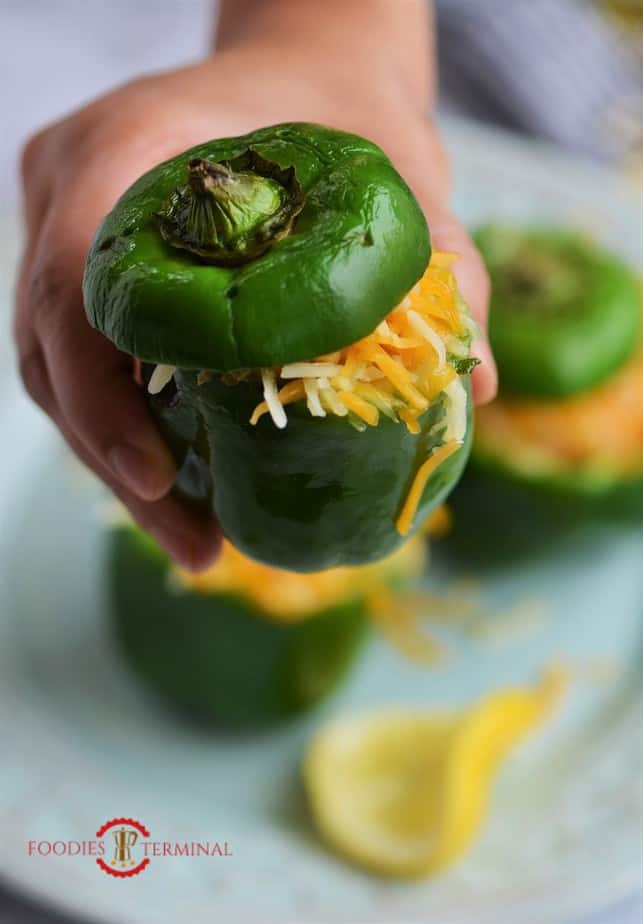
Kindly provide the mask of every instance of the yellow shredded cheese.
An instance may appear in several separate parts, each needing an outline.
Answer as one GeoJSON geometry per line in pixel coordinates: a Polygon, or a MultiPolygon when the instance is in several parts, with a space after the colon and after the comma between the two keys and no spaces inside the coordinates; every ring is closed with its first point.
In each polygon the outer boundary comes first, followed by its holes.
{"type": "Polygon", "coordinates": [[[425,665],[433,665],[440,660],[444,652],[443,645],[420,625],[420,608],[410,595],[395,594],[388,588],[368,596],[369,614],[372,621],[398,651],[411,661],[425,665]]]}
{"type": "Polygon", "coordinates": [[[477,427],[476,442],[481,448],[501,446],[509,458],[526,461],[538,469],[573,472],[597,470],[630,474],[640,470],[643,436],[643,342],[627,362],[612,376],[587,391],[554,401],[532,400],[502,396],[479,410],[476,417],[477,427]]]}
{"type": "Polygon", "coordinates": [[[407,535],[410,530],[425,487],[429,478],[437,468],[459,448],[462,443],[453,440],[435,449],[426,461],[418,468],[395,525],[402,536],[407,535]]]}
{"type": "Polygon", "coordinates": [[[425,562],[425,544],[422,537],[418,536],[406,542],[393,553],[380,561],[367,565],[352,567],[338,567],[315,573],[302,574],[271,567],[246,557],[227,541],[224,541],[220,558],[205,572],[193,573],[176,566],[171,570],[172,583],[179,588],[201,594],[231,593],[248,600],[268,618],[285,623],[303,621],[311,615],[341,602],[363,596],[369,601],[378,599],[378,595],[388,601],[387,581],[392,577],[412,577],[422,572],[425,562]]]}
{"type": "Polygon", "coordinates": [[[434,348],[438,357],[438,369],[435,371],[440,371],[446,363],[447,359],[446,347],[443,340],[439,336],[421,316],[415,310],[409,310],[408,313],[409,322],[434,348]]]}
{"type": "Polygon", "coordinates": [[[311,416],[348,415],[354,426],[378,426],[380,414],[404,423],[412,435],[421,433],[420,417],[440,394],[444,395],[446,405],[444,441],[418,469],[396,522],[399,533],[405,536],[410,530],[429,476],[464,442],[467,423],[467,394],[449,358],[467,356],[472,328],[464,302],[459,294],[452,266],[458,255],[446,252],[435,252],[423,277],[371,334],[345,348],[309,361],[296,362],[271,370],[262,370],[264,400],[255,408],[250,420],[253,425],[267,412],[278,427],[286,427],[287,417],[284,407],[287,403],[304,399],[311,416]],[[287,379],[287,384],[277,391],[276,381],[287,379]]]}
{"type": "Polygon", "coordinates": [[[342,391],[337,394],[338,399],[350,410],[367,423],[372,426],[377,425],[379,418],[379,413],[377,409],[357,394],[349,391],[342,391]]]}

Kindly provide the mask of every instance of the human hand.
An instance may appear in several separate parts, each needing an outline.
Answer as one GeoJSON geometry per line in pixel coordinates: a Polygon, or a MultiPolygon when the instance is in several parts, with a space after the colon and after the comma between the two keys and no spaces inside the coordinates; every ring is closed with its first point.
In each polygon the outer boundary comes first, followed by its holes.
{"type": "MultiPolygon", "coordinates": [[[[52,418],[76,453],[117,495],[143,527],[153,534],[171,556],[188,568],[204,568],[216,555],[220,537],[216,522],[191,512],[169,493],[175,474],[174,462],[146,411],[144,399],[132,376],[131,360],[87,324],[82,304],[81,283],[86,254],[98,223],[128,186],[150,167],[208,138],[240,134],[270,123],[295,120],[319,122],[367,136],[384,148],[416,194],[428,217],[435,247],[459,252],[458,281],[477,321],[484,326],[487,296],[486,273],[472,243],[447,206],[447,164],[437,135],[427,117],[430,98],[404,77],[394,61],[379,54],[382,46],[367,40],[361,47],[341,47],[352,39],[329,14],[325,24],[314,23],[315,33],[305,41],[296,15],[280,17],[278,29],[254,17],[254,29],[226,43],[218,55],[195,66],[128,84],[40,133],[28,143],[22,156],[27,238],[18,286],[15,331],[22,377],[31,396],[52,418]]],[[[495,388],[495,375],[487,344],[481,341],[473,350],[484,362],[473,374],[476,400],[489,400],[495,388]]],[[[291,0],[274,0],[294,9],[291,0]]],[[[261,9],[265,16],[271,3],[265,1],[261,9]]]]}

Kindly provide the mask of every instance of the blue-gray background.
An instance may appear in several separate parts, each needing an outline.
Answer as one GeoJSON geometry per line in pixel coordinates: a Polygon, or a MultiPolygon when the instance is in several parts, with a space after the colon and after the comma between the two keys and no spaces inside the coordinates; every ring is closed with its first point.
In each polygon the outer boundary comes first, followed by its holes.
{"type": "MultiPolygon", "coordinates": [[[[442,108],[462,112],[521,132],[547,138],[581,154],[612,163],[619,170],[643,149],[643,44],[630,33],[627,37],[588,0],[437,0],[442,108]]],[[[17,157],[21,144],[32,131],[124,80],[139,74],[186,63],[204,53],[209,46],[216,15],[214,0],[76,0],[0,0],[0,221],[13,221],[18,208],[17,157]]],[[[0,924],[68,924],[66,919],[39,908],[0,885],[0,924]]],[[[591,924],[640,924],[643,920],[643,898],[636,898],[592,919],[591,924]]],[[[631,5],[643,8],[643,0],[630,0],[631,5]]]]}

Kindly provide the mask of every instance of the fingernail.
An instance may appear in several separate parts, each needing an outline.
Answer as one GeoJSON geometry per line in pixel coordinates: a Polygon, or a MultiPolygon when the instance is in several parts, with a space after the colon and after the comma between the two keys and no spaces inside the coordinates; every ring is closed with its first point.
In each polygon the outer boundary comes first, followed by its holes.
{"type": "Polygon", "coordinates": [[[108,455],[109,464],[114,473],[124,486],[143,500],[156,500],[166,494],[171,485],[171,473],[160,468],[151,455],[132,445],[122,444],[112,448],[108,455]]]}

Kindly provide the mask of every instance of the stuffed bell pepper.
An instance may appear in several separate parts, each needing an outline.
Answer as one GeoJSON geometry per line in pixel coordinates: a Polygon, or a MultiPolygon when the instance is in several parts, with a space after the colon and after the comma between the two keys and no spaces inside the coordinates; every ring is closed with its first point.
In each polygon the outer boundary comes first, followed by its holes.
{"type": "Polygon", "coordinates": [[[470,439],[469,377],[472,324],[451,270],[454,254],[432,252],[426,220],[411,192],[380,148],[367,140],[317,125],[296,123],[268,127],[241,137],[216,140],[194,148],[144,174],[123,196],[99,228],[87,260],[83,291],[89,320],[120,349],[139,359],[152,413],[175,456],[179,472],[175,489],[181,497],[214,513],[230,541],[246,555],[269,564],[302,572],[377,560],[393,551],[442,501],[455,484],[466,461],[470,439]]]}
{"type": "Polygon", "coordinates": [[[498,366],[500,386],[499,398],[477,412],[475,441],[470,467],[454,501],[455,538],[476,541],[488,551],[495,543],[512,553],[552,537],[552,530],[561,526],[586,524],[590,518],[643,514],[643,343],[641,337],[641,289],[635,273],[622,260],[576,231],[553,228],[520,229],[490,224],[474,235],[490,272],[492,284],[489,335],[498,366]],[[490,527],[497,539],[476,539],[476,523],[490,527]]]}
{"type": "Polygon", "coordinates": [[[289,573],[248,559],[225,541],[220,559],[207,571],[194,575],[174,565],[149,535],[131,525],[121,525],[111,533],[108,567],[112,623],[121,648],[130,664],[146,683],[168,701],[202,719],[221,724],[247,726],[270,723],[313,706],[334,689],[345,674],[368,632],[370,611],[394,605],[394,589],[422,571],[425,546],[418,535],[379,563],[352,568],[337,568],[314,574],[289,573]]]}

